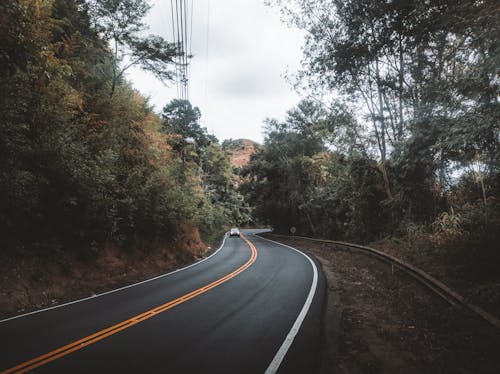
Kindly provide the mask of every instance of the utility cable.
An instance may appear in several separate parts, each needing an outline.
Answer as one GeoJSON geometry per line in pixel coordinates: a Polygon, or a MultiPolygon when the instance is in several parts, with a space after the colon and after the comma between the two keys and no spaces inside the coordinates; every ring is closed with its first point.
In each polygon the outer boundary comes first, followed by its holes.
{"type": "Polygon", "coordinates": [[[190,59],[192,55],[193,14],[194,4],[194,0],[171,0],[172,37],[176,48],[176,55],[174,59],[176,66],[177,96],[180,100],[188,100],[189,96],[190,59]]]}

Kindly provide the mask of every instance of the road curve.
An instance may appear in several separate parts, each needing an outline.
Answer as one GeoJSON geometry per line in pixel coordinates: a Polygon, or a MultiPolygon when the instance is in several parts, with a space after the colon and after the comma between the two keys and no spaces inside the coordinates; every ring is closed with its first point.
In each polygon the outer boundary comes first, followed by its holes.
{"type": "Polygon", "coordinates": [[[321,320],[325,289],[324,279],[313,259],[293,249],[253,235],[259,230],[244,230],[248,243],[242,238],[226,238],[219,251],[208,259],[195,265],[150,281],[82,301],[0,322],[0,371],[5,372],[17,367],[16,372],[35,370],[42,373],[84,373],[95,372],[146,373],[159,371],[171,373],[313,373],[319,363],[318,356],[321,346],[321,320]]]}

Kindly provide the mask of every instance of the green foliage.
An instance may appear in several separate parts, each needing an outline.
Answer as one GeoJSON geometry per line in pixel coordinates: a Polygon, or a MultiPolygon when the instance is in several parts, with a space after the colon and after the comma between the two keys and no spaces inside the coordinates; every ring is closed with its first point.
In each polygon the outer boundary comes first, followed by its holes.
{"type": "MultiPolygon", "coordinates": [[[[150,37],[141,39],[135,36],[144,26],[141,20],[148,8],[143,1],[116,1],[90,2],[59,0],[44,2],[23,0],[3,2],[0,6],[0,91],[0,212],[1,242],[3,250],[80,250],[84,253],[100,248],[108,240],[131,246],[137,238],[148,239],[170,235],[181,225],[200,225],[205,231],[218,230],[224,225],[247,220],[245,206],[231,184],[231,175],[227,157],[214,138],[198,125],[199,111],[187,132],[181,126],[163,134],[161,118],[153,113],[147,101],[122,79],[112,73],[124,69],[108,46],[110,39],[129,45],[133,53],[143,53],[149,57],[140,63],[155,64],[154,53],[162,54],[162,40],[150,37]],[[175,138],[185,138],[189,136],[197,137],[194,161],[185,162],[169,146],[175,138]],[[113,95],[108,95],[113,86],[113,95]]],[[[165,55],[158,58],[164,63],[167,59],[165,55]]]]}
{"type": "MultiPolygon", "coordinates": [[[[337,106],[330,114],[323,108],[308,101],[304,101],[288,113],[287,119],[283,123],[273,120],[267,121],[267,135],[262,149],[253,156],[246,172],[248,181],[242,188],[256,209],[255,213],[260,219],[273,225],[279,231],[288,233],[292,226],[302,233],[324,236],[346,236],[362,234],[362,237],[370,237],[372,232],[376,232],[378,219],[377,215],[369,215],[383,198],[380,193],[380,176],[373,161],[357,157],[355,151],[349,156],[328,150],[327,144],[336,137],[335,131],[339,128],[351,128],[357,125],[348,112],[340,113],[337,106]]],[[[353,150],[351,146],[338,145],[345,149],[353,150]]]]}
{"type": "Polygon", "coordinates": [[[262,219],[268,218],[279,230],[287,232],[292,225],[304,233],[363,241],[368,241],[388,235],[405,236],[412,242],[418,241],[443,250],[461,252],[468,264],[477,264],[476,273],[497,274],[500,257],[498,249],[500,227],[499,190],[500,167],[499,62],[500,7],[493,1],[432,1],[300,0],[288,1],[275,0],[267,2],[279,6],[288,22],[306,31],[303,65],[295,84],[312,88],[317,98],[322,92],[340,102],[329,107],[303,102],[283,124],[271,120],[264,150],[254,157],[248,170],[250,181],[246,188],[262,219]],[[323,159],[319,174],[313,160],[323,159]],[[319,136],[317,146],[309,147],[315,136],[319,136]]]}
{"type": "Polygon", "coordinates": [[[114,94],[116,85],[122,78],[126,70],[135,65],[151,73],[161,80],[171,80],[173,75],[171,68],[174,56],[178,53],[176,45],[168,42],[158,35],[141,36],[147,28],[143,20],[151,7],[146,0],[86,0],[85,7],[91,16],[93,29],[100,33],[105,42],[111,42],[114,52],[110,55],[112,63],[112,82],[110,96],[114,94]]]}
{"type": "MultiPolygon", "coordinates": [[[[447,166],[448,161],[467,162],[480,158],[491,167],[498,167],[500,121],[498,114],[498,63],[500,54],[496,35],[500,32],[499,9],[493,2],[459,1],[440,0],[431,2],[417,1],[410,3],[398,1],[387,2],[362,0],[297,0],[292,2],[272,1],[279,4],[290,21],[307,32],[304,54],[304,67],[299,77],[314,88],[331,90],[363,109],[370,138],[384,167],[387,160],[405,152],[407,142],[422,143],[430,155],[424,160],[434,173],[440,173],[441,184],[452,170],[447,166]]],[[[388,199],[393,197],[387,180],[386,185],[388,199]]]]}
{"type": "Polygon", "coordinates": [[[191,102],[175,99],[164,107],[162,116],[163,118],[162,131],[171,136],[169,143],[182,159],[185,167],[196,171],[196,175],[201,177],[203,188],[203,206],[200,210],[199,224],[203,235],[208,237],[223,226],[247,224],[251,221],[250,209],[241,194],[237,192],[232,177],[232,172],[227,151],[221,146],[213,135],[209,135],[206,129],[200,126],[199,121],[201,114],[198,108],[192,106],[191,102]]]}
{"type": "MultiPolygon", "coordinates": [[[[293,226],[298,233],[340,239],[369,242],[389,234],[406,235],[408,227],[427,225],[435,230],[431,241],[443,247],[453,245],[474,231],[480,236],[498,225],[498,215],[490,206],[492,200],[487,196],[498,196],[498,192],[485,179],[488,167],[482,163],[470,172],[475,183],[459,193],[475,190],[474,194],[465,199],[464,208],[477,199],[484,206],[482,224],[474,230],[462,218],[462,213],[450,214],[441,212],[451,205],[452,212],[457,192],[453,190],[439,191],[432,164],[434,155],[427,145],[409,139],[405,146],[404,151],[386,164],[385,170],[392,175],[391,188],[395,193],[391,200],[387,199],[384,171],[380,163],[354,148],[349,137],[335,137],[337,129],[356,129],[359,125],[349,112],[340,112],[337,105],[332,106],[332,114],[320,106],[306,116],[302,108],[310,108],[310,103],[302,103],[290,112],[285,121],[268,120],[264,147],[253,156],[250,163],[243,173],[247,181],[241,188],[255,209],[256,218],[272,225],[277,231],[288,233],[293,226]]],[[[494,242],[493,238],[488,234],[488,243],[494,242]]]]}
{"type": "Polygon", "coordinates": [[[183,156],[191,150],[197,157],[211,144],[218,141],[215,137],[208,134],[206,129],[200,126],[199,121],[201,117],[201,113],[197,107],[193,107],[191,103],[185,100],[174,99],[164,107],[162,115],[164,120],[162,129],[165,133],[173,135],[171,143],[174,150],[183,156]]]}

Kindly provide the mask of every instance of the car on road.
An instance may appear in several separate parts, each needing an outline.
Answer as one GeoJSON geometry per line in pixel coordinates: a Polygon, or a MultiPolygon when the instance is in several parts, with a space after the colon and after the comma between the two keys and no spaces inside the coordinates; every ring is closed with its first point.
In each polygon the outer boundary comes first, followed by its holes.
{"type": "Polygon", "coordinates": [[[238,228],[231,228],[229,235],[230,237],[235,236],[241,237],[240,236],[240,232],[238,228]]]}

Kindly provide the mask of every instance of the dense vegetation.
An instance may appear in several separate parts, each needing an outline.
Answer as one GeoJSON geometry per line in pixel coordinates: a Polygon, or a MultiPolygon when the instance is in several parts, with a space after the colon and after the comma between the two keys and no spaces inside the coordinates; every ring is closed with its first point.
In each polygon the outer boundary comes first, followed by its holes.
{"type": "Polygon", "coordinates": [[[462,248],[490,274],[497,274],[500,256],[500,107],[499,101],[500,31],[500,9],[496,1],[447,1],[296,0],[291,1],[275,1],[288,21],[306,32],[303,65],[296,82],[298,88],[306,88],[314,94],[290,111],[285,121],[268,120],[264,148],[253,157],[247,172],[249,181],[244,187],[260,219],[269,222],[279,231],[288,233],[293,226],[298,233],[367,243],[391,235],[411,240],[425,236],[427,248],[462,248]]]}
{"type": "Polygon", "coordinates": [[[125,70],[135,64],[163,79],[170,79],[175,46],[156,36],[144,36],[143,18],[149,8],[144,0],[117,0],[95,1],[73,0],[18,0],[1,2],[0,8],[0,245],[3,251],[50,253],[59,250],[76,250],[84,254],[96,253],[107,241],[130,247],[137,241],[172,236],[180,225],[198,226],[204,234],[216,232],[226,225],[240,223],[248,218],[240,207],[244,202],[233,186],[228,158],[215,138],[199,126],[199,111],[188,102],[171,101],[165,108],[161,117],[153,112],[146,99],[136,92],[124,78],[125,70]]]}
{"type": "Polygon", "coordinates": [[[242,195],[254,206],[257,218],[286,233],[294,226],[296,233],[366,242],[393,235],[413,242],[423,237],[427,247],[463,247],[483,266],[497,267],[500,226],[500,194],[499,9],[494,1],[407,1],[317,0],[275,1],[290,22],[306,31],[303,66],[295,85],[315,93],[289,112],[285,121],[267,120],[265,145],[258,150],[247,168],[231,168],[227,154],[236,143],[229,140],[222,145],[199,124],[201,112],[189,102],[170,99],[159,116],[125,79],[125,71],[135,64],[167,82],[173,76],[176,47],[160,37],[146,34],[142,19],[150,8],[144,0],[19,0],[0,3],[0,243],[3,251],[33,250],[40,253],[71,249],[94,254],[108,241],[132,247],[136,241],[172,236],[183,225],[199,228],[206,238],[228,224],[240,225],[251,221],[251,210],[242,195]]]}

